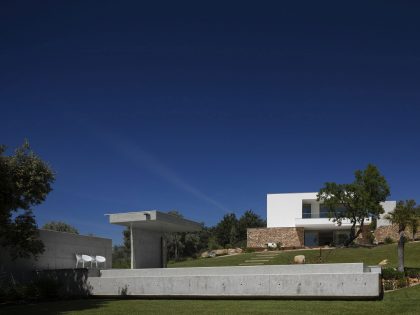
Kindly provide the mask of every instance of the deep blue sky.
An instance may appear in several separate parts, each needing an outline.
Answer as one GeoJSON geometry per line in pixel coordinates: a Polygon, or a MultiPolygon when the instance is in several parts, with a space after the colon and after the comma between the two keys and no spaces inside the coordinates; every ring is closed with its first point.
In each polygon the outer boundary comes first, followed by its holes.
{"type": "Polygon", "coordinates": [[[265,217],[266,193],[317,191],[325,181],[347,182],[353,180],[353,170],[363,168],[370,162],[377,165],[389,181],[394,199],[420,198],[420,123],[420,4],[413,1],[290,2],[206,2],[159,2],[153,8],[139,2],[75,1],[0,1],[0,142],[14,148],[28,138],[34,150],[52,165],[58,176],[46,203],[34,209],[40,225],[49,220],[62,220],[74,225],[82,232],[112,237],[115,243],[121,242],[121,228],[107,224],[105,213],[153,209],[168,210],[177,209],[187,217],[211,225],[231,210],[238,215],[250,208],[265,217]]]}

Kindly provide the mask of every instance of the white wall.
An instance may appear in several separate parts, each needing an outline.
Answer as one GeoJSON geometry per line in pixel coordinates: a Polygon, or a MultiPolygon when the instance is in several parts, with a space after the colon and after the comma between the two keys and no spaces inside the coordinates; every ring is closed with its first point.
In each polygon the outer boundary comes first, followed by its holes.
{"type": "Polygon", "coordinates": [[[377,223],[377,227],[390,225],[390,222],[386,219],[384,218],[387,213],[391,212],[395,209],[396,205],[396,201],[387,201],[383,203],[381,203],[384,209],[384,214],[382,214],[380,219],[378,219],[377,223]]]}
{"type": "MultiPolygon", "coordinates": [[[[314,215],[319,214],[319,204],[316,200],[317,193],[313,192],[314,193],[297,193],[275,194],[267,194],[267,227],[295,227],[295,219],[302,218],[302,203],[304,199],[305,202],[311,203],[311,210],[314,215]]],[[[395,209],[396,201],[385,201],[387,202],[381,203],[385,211],[385,212],[381,217],[383,218],[385,214],[395,209]]],[[[390,225],[388,221],[384,219],[378,219],[378,226],[390,225]]],[[[316,223],[313,219],[309,219],[305,221],[312,220],[309,222],[316,223]]],[[[324,223],[325,219],[318,219],[324,223]]],[[[336,225],[331,222],[331,226],[336,225]]]]}
{"type": "Polygon", "coordinates": [[[267,194],[267,227],[295,227],[295,218],[302,218],[302,200],[307,199],[316,199],[316,193],[289,193],[285,194],[267,194]]]}

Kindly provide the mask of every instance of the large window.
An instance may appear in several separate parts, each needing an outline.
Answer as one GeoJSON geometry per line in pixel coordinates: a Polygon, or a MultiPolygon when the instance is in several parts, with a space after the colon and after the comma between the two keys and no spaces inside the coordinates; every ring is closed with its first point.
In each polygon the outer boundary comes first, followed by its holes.
{"type": "Polygon", "coordinates": [[[334,210],[332,211],[327,207],[323,204],[320,204],[320,218],[329,218],[330,216],[330,211],[333,216],[334,213],[345,212],[345,210],[346,210],[344,206],[339,206],[334,210]]]}
{"type": "Polygon", "coordinates": [[[304,245],[309,247],[322,246],[328,245],[331,246],[341,246],[346,242],[349,237],[350,231],[348,230],[325,230],[321,231],[317,230],[317,231],[312,230],[306,231],[305,229],[304,234],[304,245]]]}
{"type": "Polygon", "coordinates": [[[302,206],[302,218],[311,218],[311,204],[305,203],[303,203],[302,206]]]}

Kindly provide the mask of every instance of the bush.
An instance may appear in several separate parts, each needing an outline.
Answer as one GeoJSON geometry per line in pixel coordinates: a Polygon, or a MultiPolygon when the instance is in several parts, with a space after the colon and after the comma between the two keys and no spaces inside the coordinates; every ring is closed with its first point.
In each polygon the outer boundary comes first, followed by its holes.
{"type": "Polygon", "coordinates": [[[60,291],[63,285],[57,280],[50,277],[35,277],[33,280],[27,283],[16,283],[12,282],[2,283],[0,293],[0,301],[8,301],[31,300],[49,300],[64,297],[62,292],[60,296],[60,291]]]}
{"type": "Polygon", "coordinates": [[[393,290],[394,288],[394,281],[392,280],[385,280],[383,284],[384,286],[384,290],[393,290]]]}
{"type": "Polygon", "coordinates": [[[405,273],[403,272],[401,272],[392,268],[384,268],[382,271],[382,275],[383,279],[388,280],[397,280],[405,278],[405,273]]]}
{"type": "Polygon", "coordinates": [[[36,294],[35,298],[46,299],[54,299],[59,297],[59,291],[62,285],[61,284],[58,280],[48,277],[41,277],[34,280],[29,284],[28,289],[32,292],[36,293],[36,294]]]}
{"type": "Polygon", "coordinates": [[[405,278],[398,279],[396,282],[397,289],[398,288],[403,288],[408,286],[409,285],[408,278],[404,277],[405,278]]]}
{"type": "Polygon", "coordinates": [[[370,231],[367,235],[367,240],[369,244],[373,244],[375,240],[375,237],[373,233],[371,232],[370,231]]]}
{"type": "Polygon", "coordinates": [[[387,236],[384,240],[384,243],[387,244],[393,244],[394,242],[394,241],[391,237],[387,236]]]}
{"type": "Polygon", "coordinates": [[[403,278],[395,280],[396,279],[384,280],[383,279],[383,284],[384,290],[393,290],[406,287],[410,284],[409,283],[408,278],[403,277],[403,278]]]}
{"type": "Polygon", "coordinates": [[[223,247],[219,245],[215,237],[214,236],[210,236],[212,237],[209,237],[208,242],[208,249],[211,250],[221,249],[223,247]]]}
{"type": "Polygon", "coordinates": [[[420,279],[420,268],[405,268],[405,275],[410,278],[415,278],[420,279]]]}
{"type": "Polygon", "coordinates": [[[252,248],[246,248],[245,251],[245,253],[254,253],[256,250],[252,248]]]}

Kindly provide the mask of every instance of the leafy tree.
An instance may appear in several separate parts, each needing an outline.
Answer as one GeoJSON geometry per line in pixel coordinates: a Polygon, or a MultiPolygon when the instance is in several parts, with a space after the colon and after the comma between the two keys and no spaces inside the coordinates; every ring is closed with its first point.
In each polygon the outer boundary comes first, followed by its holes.
{"type": "MultiPolygon", "coordinates": [[[[184,233],[183,233],[177,232],[179,233],[168,233],[166,236],[166,244],[168,252],[168,257],[173,259],[178,260],[181,256],[185,247],[185,242],[184,244],[183,240],[185,236],[184,233]]],[[[183,218],[183,216],[180,212],[176,210],[172,210],[167,213],[176,216],[180,218],[183,218]]]]}
{"type": "Polygon", "coordinates": [[[127,256],[127,252],[126,249],[123,245],[117,246],[119,245],[115,245],[113,248],[112,255],[112,264],[113,268],[119,268],[124,269],[131,268],[131,261],[129,253],[127,256]]]}
{"type": "Polygon", "coordinates": [[[61,232],[66,232],[75,234],[79,234],[78,230],[74,227],[64,222],[60,221],[51,221],[46,223],[45,223],[42,228],[48,230],[56,231],[61,232]]]}
{"type": "Polygon", "coordinates": [[[420,206],[419,206],[414,210],[414,214],[410,221],[409,226],[412,232],[412,238],[413,242],[415,240],[415,236],[418,231],[418,229],[420,222],[420,206]]]}
{"type": "Polygon", "coordinates": [[[131,254],[131,232],[129,227],[128,227],[123,230],[123,242],[124,250],[129,254],[131,254]]]}
{"type": "Polygon", "coordinates": [[[33,211],[33,207],[42,203],[52,189],[51,186],[54,180],[54,174],[50,166],[34,153],[30,148],[29,144],[26,140],[21,147],[15,150],[14,154],[9,156],[5,155],[6,146],[0,145],[0,245],[6,248],[10,254],[12,258],[36,256],[38,254],[43,252],[44,248],[42,241],[38,237],[38,231],[33,211]]]}
{"type": "Polygon", "coordinates": [[[246,240],[247,238],[247,228],[252,228],[265,227],[266,225],[266,221],[264,220],[257,214],[251,210],[247,210],[240,218],[238,222],[238,229],[239,239],[242,240],[246,240]]]}
{"type": "Polygon", "coordinates": [[[350,235],[345,244],[347,246],[357,238],[362,231],[366,219],[370,217],[376,220],[384,211],[380,203],[385,201],[390,194],[390,189],[386,180],[380,173],[376,166],[369,164],[365,170],[357,170],[355,173],[355,180],[349,184],[339,184],[332,182],[327,182],[320,190],[317,196],[318,200],[322,202],[329,210],[330,218],[340,226],[343,220],[348,219],[352,225],[350,231],[350,235]],[[356,230],[356,226],[360,227],[356,230]]]}
{"type": "Polygon", "coordinates": [[[217,240],[220,245],[225,246],[229,244],[231,245],[235,244],[238,240],[238,221],[235,214],[233,213],[229,213],[231,214],[226,214],[223,218],[217,225],[215,231],[217,240]]]}
{"type": "Polygon", "coordinates": [[[413,200],[408,200],[406,201],[399,201],[396,206],[395,210],[387,214],[386,217],[392,224],[397,224],[398,228],[399,237],[397,249],[398,253],[398,270],[402,272],[404,271],[404,247],[406,239],[404,233],[406,229],[413,221],[413,219],[417,217],[415,205],[417,203],[413,200]]]}

